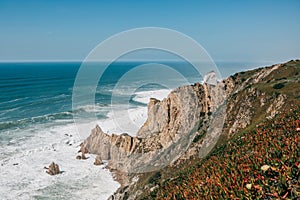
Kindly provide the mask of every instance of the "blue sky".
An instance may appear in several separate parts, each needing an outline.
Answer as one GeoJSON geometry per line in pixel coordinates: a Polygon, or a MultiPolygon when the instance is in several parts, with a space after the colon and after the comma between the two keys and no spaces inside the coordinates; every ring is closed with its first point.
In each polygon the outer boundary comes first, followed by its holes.
{"type": "Polygon", "coordinates": [[[0,0],[0,61],[10,60],[14,61],[27,60],[82,60],[100,42],[114,34],[128,29],[151,26],[170,28],[186,34],[198,41],[209,53],[214,60],[239,61],[265,61],[280,62],[300,57],[300,1],[296,0],[281,1],[277,0],[269,1],[263,0],[241,1],[178,1],[174,0],[154,1],[135,0],[127,1],[47,1],[31,1],[0,0]]]}

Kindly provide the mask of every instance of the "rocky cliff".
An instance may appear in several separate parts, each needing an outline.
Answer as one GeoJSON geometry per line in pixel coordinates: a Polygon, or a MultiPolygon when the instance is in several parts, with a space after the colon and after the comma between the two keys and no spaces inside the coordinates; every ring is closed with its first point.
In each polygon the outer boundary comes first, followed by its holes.
{"type": "Polygon", "coordinates": [[[170,93],[167,98],[163,100],[151,99],[148,105],[148,119],[140,129],[136,137],[132,137],[126,134],[116,135],[109,135],[103,132],[99,126],[93,129],[89,137],[83,143],[81,151],[99,155],[103,159],[108,161],[108,168],[121,171],[128,175],[130,181],[123,183],[123,187],[111,198],[116,199],[135,199],[146,189],[150,190],[149,185],[140,186],[136,184],[141,176],[136,174],[154,171],[167,166],[175,166],[185,160],[204,157],[219,143],[225,142],[239,131],[258,124],[262,119],[271,118],[282,111],[287,103],[296,105],[299,99],[300,77],[300,61],[291,61],[287,63],[235,74],[222,81],[214,80],[215,84],[206,83],[179,87],[170,93]]]}
{"type": "Polygon", "coordinates": [[[116,134],[109,135],[103,132],[99,126],[96,127],[82,145],[82,152],[88,151],[90,153],[100,155],[101,158],[108,161],[109,168],[128,173],[137,173],[153,171],[168,165],[176,161],[188,148],[190,144],[199,130],[206,129],[211,119],[211,115],[224,101],[226,97],[223,83],[221,82],[215,85],[203,84],[197,83],[193,85],[179,87],[170,93],[167,98],[161,101],[151,98],[148,107],[148,117],[146,121],[139,131],[136,137],[132,137],[127,134],[115,135],[116,134]]]}

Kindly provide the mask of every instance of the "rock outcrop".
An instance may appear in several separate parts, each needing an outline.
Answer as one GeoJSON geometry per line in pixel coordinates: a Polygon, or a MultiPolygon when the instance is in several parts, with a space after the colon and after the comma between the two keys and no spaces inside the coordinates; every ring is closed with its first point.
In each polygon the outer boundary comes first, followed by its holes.
{"type": "Polygon", "coordinates": [[[60,174],[60,170],[58,164],[57,164],[53,162],[49,165],[48,169],[46,166],[45,168],[47,169],[46,173],[48,173],[50,175],[55,175],[60,174]]]}
{"type": "Polygon", "coordinates": [[[94,165],[102,165],[103,163],[103,162],[99,155],[97,155],[94,162],[94,165]]]}
{"type": "Polygon", "coordinates": [[[148,106],[148,117],[146,121],[139,131],[136,137],[132,137],[127,134],[115,135],[116,134],[109,135],[103,132],[99,126],[93,129],[91,134],[83,143],[81,147],[81,152],[88,152],[99,155],[103,159],[108,161],[108,167],[114,169],[130,173],[135,172],[141,172],[152,171],[161,168],[174,162],[186,151],[199,130],[207,127],[203,123],[209,124],[211,113],[215,111],[224,101],[226,97],[223,84],[218,82],[216,85],[202,84],[197,83],[193,85],[179,87],[170,93],[167,98],[163,99],[162,101],[152,98],[148,106]]]}

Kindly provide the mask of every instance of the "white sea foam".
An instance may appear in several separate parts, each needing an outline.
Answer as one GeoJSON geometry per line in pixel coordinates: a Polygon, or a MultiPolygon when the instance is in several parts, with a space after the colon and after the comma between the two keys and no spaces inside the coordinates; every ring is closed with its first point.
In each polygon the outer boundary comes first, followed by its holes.
{"type": "Polygon", "coordinates": [[[101,112],[103,109],[104,108],[96,105],[86,105],[84,106],[78,107],[77,109],[82,111],[90,113],[94,113],[101,112]]]}
{"type": "Polygon", "coordinates": [[[137,95],[132,99],[135,101],[140,102],[145,104],[149,104],[148,103],[151,97],[156,99],[161,100],[167,97],[171,90],[165,89],[160,89],[162,90],[147,91],[143,91],[134,93],[137,95]]]}
{"type": "MultiPolygon", "coordinates": [[[[44,197],[58,199],[107,199],[120,185],[112,179],[109,171],[102,168],[105,166],[93,166],[94,159],[94,155],[89,155],[90,158],[86,160],[77,160],[75,159],[80,143],[83,140],[76,134],[76,128],[74,124],[70,124],[62,127],[54,127],[44,130],[41,126],[39,132],[35,134],[32,138],[14,146],[8,146],[0,149],[8,153],[6,157],[0,160],[0,191],[2,199],[30,199],[34,197],[44,197]],[[63,173],[56,176],[51,176],[45,173],[44,166],[48,166],[53,161],[58,163],[63,173]]],[[[91,126],[89,125],[83,124],[83,126],[91,126]]]]}

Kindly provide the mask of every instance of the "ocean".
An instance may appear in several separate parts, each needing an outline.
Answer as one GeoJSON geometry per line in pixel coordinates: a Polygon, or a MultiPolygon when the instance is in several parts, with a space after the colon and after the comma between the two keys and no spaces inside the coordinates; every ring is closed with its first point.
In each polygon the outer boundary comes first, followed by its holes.
{"type": "MultiPolygon", "coordinates": [[[[94,156],[90,154],[87,160],[75,160],[80,144],[84,138],[82,134],[78,134],[78,126],[82,130],[86,130],[86,136],[98,123],[105,132],[112,133],[118,133],[127,132],[131,135],[135,135],[139,127],[145,122],[147,115],[147,103],[150,97],[161,99],[165,98],[171,89],[182,85],[182,80],[174,79],[162,73],[158,73],[156,78],[150,73],[144,73],[140,70],[122,80],[122,84],[116,87],[120,79],[134,68],[142,64],[150,64],[154,62],[126,62],[117,62],[110,65],[99,80],[95,95],[94,105],[82,103],[79,107],[72,106],[72,97],[74,82],[81,63],[77,62],[7,62],[0,63],[0,187],[1,199],[107,199],[119,186],[105,166],[93,166],[94,156]],[[51,176],[46,173],[44,167],[49,165],[53,161],[58,163],[63,173],[56,176],[51,176]],[[159,85],[156,80],[165,78],[166,85],[159,85]],[[141,80],[154,79],[152,83],[144,84],[141,80]],[[123,117],[125,112],[129,116],[130,122],[123,117]],[[76,116],[85,119],[76,121],[76,116]]],[[[222,76],[226,77],[236,72],[270,64],[261,62],[218,62],[217,64],[222,76]]],[[[202,81],[188,63],[178,62],[165,62],[161,63],[170,66],[184,76],[189,83],[200,82],[202,81]]],[[[99,63],[93,63],[94,67],[104,67],[99,63]]]]}

